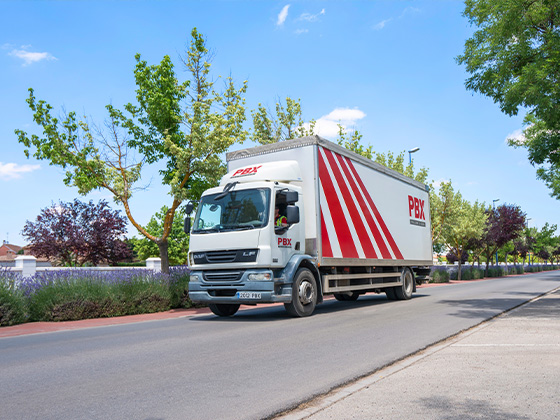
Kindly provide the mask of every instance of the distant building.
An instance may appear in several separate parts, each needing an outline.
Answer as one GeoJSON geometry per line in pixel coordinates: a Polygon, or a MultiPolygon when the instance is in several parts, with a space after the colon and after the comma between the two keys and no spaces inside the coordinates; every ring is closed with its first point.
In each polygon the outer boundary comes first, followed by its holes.
{"type": "Polygon", "coordinates": [[[18,252],[22,250],[24,248],[22,247],[8,243],[4,240],[2,246],[0,246],[0,260],[14,260],[17,256],[18,252]]]}

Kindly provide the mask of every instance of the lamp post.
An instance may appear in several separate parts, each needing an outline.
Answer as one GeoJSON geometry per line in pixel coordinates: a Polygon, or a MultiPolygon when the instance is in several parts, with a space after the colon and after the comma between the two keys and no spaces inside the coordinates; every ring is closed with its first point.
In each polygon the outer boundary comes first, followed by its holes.
{"type": "MultiPolygon", "coordinates": [[[[495,259],[496,263],[497,268],[498,266],[498,252],[496,251],[495,259]]],[[[495,209],[495,203],[500,201],[500,199],[494,199],[493,202],[493,209],[495,209]]],[[[507,268],[507,260],[506,262],[506,270],[507,268]]]]}
{"type": "MultiPolygon", "coordinates": [[[[527,221],[526,226],[528,230],[529,228],[529,221],[533,219],[529,218],[527,218],[527,221]]],[[[531,253],[532,252],[528,251],[529,255],[529,264],[531,267],[531,253]]]]}
{"type": "Polygon", "coordinates": [[[420,148],[418,147],[416,147],[410,150],[408,150],[409,156],[409,165],[411,165],[411,154],[416,152],[420,150],[420,148]]]}

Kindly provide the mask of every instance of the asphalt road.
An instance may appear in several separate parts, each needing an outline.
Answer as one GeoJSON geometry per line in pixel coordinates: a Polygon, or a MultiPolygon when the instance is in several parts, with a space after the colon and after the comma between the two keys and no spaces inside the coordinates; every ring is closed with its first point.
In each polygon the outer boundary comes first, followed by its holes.
{"type": "Polygon", "coordinates": [[[290,319],[281,306],[241,311],[232,319],[222,319],[211,315],[7,338],[0,339],[0,419],[243,419],[266,418],[337,386],[362,376],[525,302],[560,285],[560,272],[530,275],[422,289],[410,301],[390,302],[382,295],[365,295],[356,302],[329,301],[319,306],[312,318],[290,319]]]}

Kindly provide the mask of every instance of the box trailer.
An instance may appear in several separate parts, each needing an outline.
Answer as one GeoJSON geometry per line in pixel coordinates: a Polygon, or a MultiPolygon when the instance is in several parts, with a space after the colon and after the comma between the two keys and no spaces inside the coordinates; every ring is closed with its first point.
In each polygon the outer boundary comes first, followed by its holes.
{"type": "Polygon", "coordinates": [[[189,215],[186,225],[190,231],[189,263],[190,269],[189,295],[192,301],[207,303],[213,312],[220,316],[231,316],[244,304],[282,302],[290,314],[298,317],[311,315],[325,295],[332,294],[338,300],[353,300],[368,292],[385,293],[389,300],[406,300],[411,298],[418,282],[427,275],[432,264],[432,251],[428,187],[423,184],[317,136],[301,138],[227,153],[228,172],[217,187],[204,192],[198,205],[191,230],[189,215]]]}

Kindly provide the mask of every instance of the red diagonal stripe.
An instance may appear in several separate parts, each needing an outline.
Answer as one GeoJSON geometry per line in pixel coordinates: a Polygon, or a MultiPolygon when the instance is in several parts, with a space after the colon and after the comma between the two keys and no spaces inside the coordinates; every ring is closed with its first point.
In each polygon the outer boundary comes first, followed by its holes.
{"type": "Polygon", "coordinates": [[[373,216],[368,208],[364,199],[364,196],[356,184],[348,168],[349,160],[339,155],[337,155],[347,179],[364,215],[367,223],[373,235],[383,259],[391,259],[393,258],[374,220],[373,216]]]}
{"type": "Polygon", "coordinates": [[[321,231],[322,253],[322,257],[331,258],[333,257],[333,254],[325,223],[322,210],[321,211],[321,231]]]}
{"type": "Polygon", "coordinates": [[[346,258],[357,258],[359,257],[345,217],[338,199],[337,193],[334,186],[327,169],[322,155],[319,150],[319,177],[333,222],[339,244],[342,252],[342,256],[346,258]]]}
{"type": "Polygon", "coordinates": [[[394,239],[390,233],[385,223],[373,201],[357,172],[351,160],[347,159],[348,166],[354,175],[361,189],[371,208],[374,213],[375,217],[379,224],[391,248],[397,259],[404,259],[394,239]]]}
{"type": "Polygon", "coordinates": [[[337,164],[335,156],[340,157],[327,149],[323,149],[328,160],[337,183],[342,194],[342,198],[348,210],[351,220],[358,235],[358,237],[366,258],[377,258],[377,255],[368,235],[363,221],[357,208],[354,200],[352,197],[346,181],[343,177],[337,164]]]}

